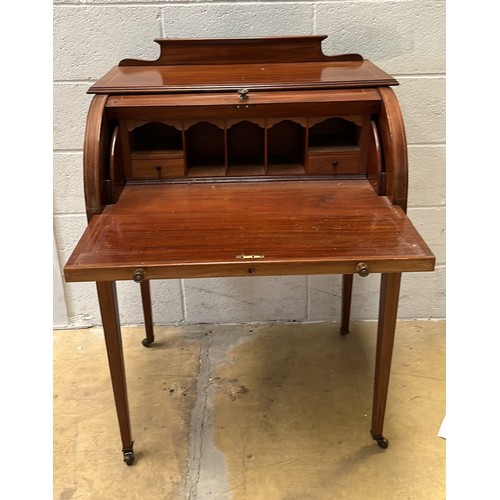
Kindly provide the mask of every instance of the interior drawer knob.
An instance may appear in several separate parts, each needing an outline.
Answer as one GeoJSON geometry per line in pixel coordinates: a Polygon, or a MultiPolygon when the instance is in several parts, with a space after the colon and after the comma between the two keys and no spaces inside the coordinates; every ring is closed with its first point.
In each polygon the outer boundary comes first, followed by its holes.
{"type": "Polygon", "coordinates": [[[356,270],[360,276],[365,277],[369,275],[369,271],[368,266],[365,262],[361,262],[356,265],[356,270]]]}
{"type": "Polygon", "coordinates": [[[336,167],[337,165],[338,167],[338,161],[335,159],[333,159],[332,162],[332,166],[336,167]]]}
{"type": "Polygon", "coordinates": [[[145,274],[145,270],[142,268],[137,268],[134,273],[134,277],[133,278],[134,282],[139,283],[140,283],[144,280],[145,274]]]}

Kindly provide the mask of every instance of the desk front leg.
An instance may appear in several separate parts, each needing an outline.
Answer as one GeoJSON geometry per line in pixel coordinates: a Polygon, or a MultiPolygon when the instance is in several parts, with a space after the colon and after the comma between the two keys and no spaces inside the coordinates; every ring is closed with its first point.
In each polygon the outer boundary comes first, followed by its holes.
{"type": "Polygon", "coordinates": [[[373,401],[372,420],[371,434],[374,440],[376,440],[380,447],[387,448],[389,443],[387,439],[383,436],[383,428],[389,381],[396,324],[400,287],[401,273],[388,273],[381,276],[380,302],[377,338],[375,373],[373,401]]]}
{"type": "Polygon", "coordinates": [[[122,443],[122,449],[124,456],[124,460],[127,465],[131,465],[134,461],[133,447],[128,402],[121,332],[116,291],[116,285],[114,281],[111,282],[96,282],[103,327],[114,396],[120,431],[122,443]]]}

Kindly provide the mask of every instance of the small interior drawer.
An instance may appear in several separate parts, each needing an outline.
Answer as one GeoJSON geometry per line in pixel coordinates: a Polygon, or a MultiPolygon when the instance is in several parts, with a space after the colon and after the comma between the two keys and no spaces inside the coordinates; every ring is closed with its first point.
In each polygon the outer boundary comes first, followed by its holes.
{"type": "Polygon", "coordinates": [[[140,179],[150,179],[167,178],[180,177],[184,176],[184,158],[182,157],[174,158],[157,157],[153,158],[131,158],[131,173],[133,178],[140,179]]]}
{"type": "Polygon", "coordinates": [[[317,154],[308,154],[308,174],[361,174],[365,173],[364,169],[361,164],[360,153],[332,152],[327,153],[317,154]]]}

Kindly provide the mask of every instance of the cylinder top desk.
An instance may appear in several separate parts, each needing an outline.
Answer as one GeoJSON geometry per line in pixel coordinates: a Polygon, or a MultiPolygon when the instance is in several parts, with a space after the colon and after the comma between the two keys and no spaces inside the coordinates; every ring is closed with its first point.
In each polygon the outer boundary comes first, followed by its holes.
{"type": "Polygon", "coordinates": [[[68,282],[96,281],[125,463],[131,466],[134,457],[115,281],[132,280],[139,284],[144,312],[146,335],[143,344],[150,347],[154,340],[149,282],[158,279],[279,275],[342,274],[342,310],[340,334],[348,334],[353,274],[381,273],[380,303],[375,366],[371,435],[382,449],[388,446],[383,427],[402,272],[433,271],[435,258],[406,215],[408,175],[406,139],[401,111],[392,88],[399,82],[358,54],[325,56],[320,45],[326,36],[224,39],[157,39],[161,53],[156,61],[124,59],[88,89],[93,96],[88,113],[84,144],[84,184],[88,226],[63,269],[68,282]]]}

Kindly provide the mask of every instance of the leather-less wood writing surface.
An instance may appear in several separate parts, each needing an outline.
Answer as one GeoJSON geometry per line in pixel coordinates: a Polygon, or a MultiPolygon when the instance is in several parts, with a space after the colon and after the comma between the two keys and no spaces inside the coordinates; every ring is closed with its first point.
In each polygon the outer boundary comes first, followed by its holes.
{"type": "Polygon", "coordinates": [[[370,272],[427,271],[433,269],[434,257],[401,209],[375,194],[367,180],[350,181],[287,181],[264,183],[254,190],[242,182],[167,185],[161,186],[132,186],[125,188],[118,203],[110,206],[92,221],[84,239],[80,242],[75,255],[66,266],[67,281],[110,280],[132,280],[136,267],[144,268],[147,279],[190,277],[332,273],[356,273],[356,263],[366,262],[370,272]]]}

